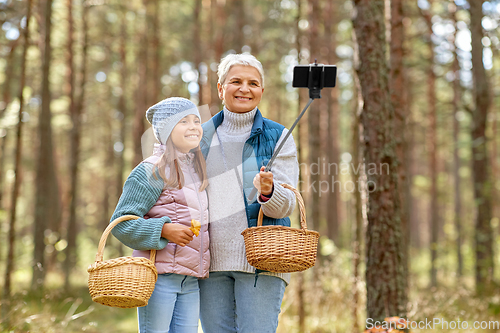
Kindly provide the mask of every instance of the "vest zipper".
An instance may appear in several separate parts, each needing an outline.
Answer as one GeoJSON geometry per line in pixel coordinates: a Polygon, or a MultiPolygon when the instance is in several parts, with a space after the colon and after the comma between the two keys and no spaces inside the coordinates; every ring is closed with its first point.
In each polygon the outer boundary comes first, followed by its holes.
{"type": "MultiPolygon", "coordinates": [[[[195,190],[197,196],[200,209],[200,213],[201,219],[200,224],[201,222],[201,226],[203,226],[204,218],[204,211],[201,200],[200,201],[199,190],[200,186],[197,186],[195,182],[194,181],[195,179],[193,175],[191,170],[191,166],[188,166],[188,170],[191,178],[192,179],[195,190]]],[[[204,233],[200,227],[200,277],[203,277],[203,235],[204,233]]]]}

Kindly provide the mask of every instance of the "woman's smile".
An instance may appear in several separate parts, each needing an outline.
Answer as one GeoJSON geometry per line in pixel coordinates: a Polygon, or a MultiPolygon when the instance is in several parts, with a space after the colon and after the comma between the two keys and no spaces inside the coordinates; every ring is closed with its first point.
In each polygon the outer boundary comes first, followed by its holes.
{"type": "Polygon", "coordinates": [[[223,100],[226,107],[229,111],[237,113],[245,113],[250,111],[257,107],[260,102],[264,90],[262,87],[260,74],[254,67],[241,65],[234,65],[229,71],[225,81],[223,84],[218,84],[219,96],[221,100],[223,100]]]}

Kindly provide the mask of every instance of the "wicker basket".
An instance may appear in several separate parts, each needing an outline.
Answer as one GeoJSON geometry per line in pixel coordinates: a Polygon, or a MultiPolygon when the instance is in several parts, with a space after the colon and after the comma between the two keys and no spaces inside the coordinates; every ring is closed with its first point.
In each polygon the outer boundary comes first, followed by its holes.
{"type": "Polygon", "coordinates": [[[263,213],[261,208],[259,212],[257,227],[246,228],[242,233],[245,243],[247,260],[250,264],[258,269],[279,273],[297,272],[305,270],[315,265],[319,232],[307,230],[305,207],[303,200],[300,194],[296,189],[289,185],[283,184],[284,187],[291,190],[295,193],[299,205],[301,229],[281,226],[262,226],[263,213]]]}
{"type": "Polygon", "coordinates": [[[103,261],[103,252],[106,240],[113,227],[123,221],[140,218],[132,215],[127,215],[119,218],[110,223],[104,232],[100,240],[94,264],[90,265],[88,269],[89,275],[88,288],[93,301],[107,306],[123,308],[131,308],[144,306],[148,304],[148,301],[154,289],[158,274],[154,264],[156,255],[156,250],[150,250],[150,259],[139,257],[122,257],[103,261]]]}

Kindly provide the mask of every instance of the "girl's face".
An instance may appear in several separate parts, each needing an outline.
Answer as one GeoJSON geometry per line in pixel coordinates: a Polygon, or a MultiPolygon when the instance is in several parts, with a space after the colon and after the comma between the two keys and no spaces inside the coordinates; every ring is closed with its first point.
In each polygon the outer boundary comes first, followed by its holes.
{"type": "Polygon", "coordinates": [[[171,133],[172,142],[179,151],[183,153],[187,153],[192,149],[197,147],[201,140],[203,132],[200,119],[196,115],[192,115],[192,114],[187,116],[180,120],[178,124],[174,127],[171,133]]]}
{"type": "Polygon", "coordinates": [[[219,98],[224,101],[225,106],[229,111],[237,113],[245,113],[254,109],[260,102],[264,90],[262,87],[260,74],[256,68],[250,66],[234,65],[230,69],[225,80],[222,84],[218,83],[219,98]]]}

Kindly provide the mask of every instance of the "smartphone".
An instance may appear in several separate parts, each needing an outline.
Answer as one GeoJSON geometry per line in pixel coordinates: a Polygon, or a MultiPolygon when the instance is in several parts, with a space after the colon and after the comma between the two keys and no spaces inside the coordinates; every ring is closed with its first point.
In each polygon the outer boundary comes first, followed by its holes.
{"type": "Polygon", "coordinates": [[[293,87],[315,89],[330,88],[335,87],[336,81],[337,67],[333,65],[313,64],[308,65],[299,65],[294,67],[294,72],[292,85],[293,87]]]}

